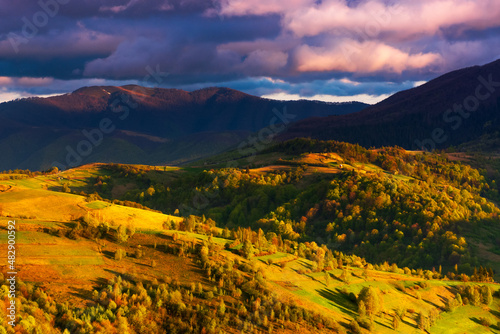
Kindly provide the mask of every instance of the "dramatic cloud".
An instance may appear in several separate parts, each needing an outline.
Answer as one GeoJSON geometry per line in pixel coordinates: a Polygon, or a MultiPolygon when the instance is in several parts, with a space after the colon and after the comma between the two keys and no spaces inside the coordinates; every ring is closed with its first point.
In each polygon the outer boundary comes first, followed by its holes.
{"type": "Polygon", "coordinates": [[[385,34],[393,38],[417,38],[423,35],[434,35],[447,28],[455,26],[459,29],[484,29],[498,26],[498,20],[500,16],[500,8],[496,0],[481,0],[477,1],[465,0],[424,0],[418,1],[404,0],[388,4],[383,1],[365,1],[354,7],[350,7],[346,1],[338,0],[322,1],[319,5],[311,5],[307,7],[291,10],[286,9],[283,13],[284,17],[283,23],[284,27],[299,36],[314,36],[322,33],[343,34],[347,32],[372,38],[385,34]]]}
{"type": "Polygon", "coordinates": [[[243,0],[221,0],[220,2],[221,8],[219,14],[228,16],[257,15],[281,14],[287,11],[292,11],[304,8],[309,8],[315,1],[307,0],[255,0],[251,1],[243,0]]]}
{"type": "Polygon", "coordinates": [[[133,82],[141,84],[190,89],[213,86],[227,86],[250,93],[278,98],[318,98],[323,100],[353,98],[375,101],[404,87],[409,88],[417,82],[426,81],[443,73],[457,68],[490,62],[500,57],[500,6],[497,0],[238,0],[83,0],[79,1],[45,0],[38,1],[20,0],[3,3],[0,13],[0,75],[1,99],[37,94],[51,94],[67,92],[76,89],[75,85],[99,81],[104,84],[133,82]],[[161,80],[152,81],[152,68],[165,74],[161,80]]]}
{"type": "Polygon", "coordinates": [[[390,46],[373,42],[367,42],[361,43],[351,40],[344,40],[331,49],[323,47],[311,47],[306,45],[299,48],[296,57],[298,71],[303,72],[317,71],[315,72],[334,71],[368,73],[380,72],[385,71],[389,72],[402,73],[404,70],[424,68],[436,63],[441,60],[439,55],[434,53],[422,54],[409,54],[390,46]]]}

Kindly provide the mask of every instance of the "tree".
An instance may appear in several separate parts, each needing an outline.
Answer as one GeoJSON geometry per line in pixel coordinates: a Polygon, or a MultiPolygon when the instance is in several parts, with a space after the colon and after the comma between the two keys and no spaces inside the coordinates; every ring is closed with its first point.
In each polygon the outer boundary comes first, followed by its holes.
{"type": "Polygon", "coordinates": [[[458,303],[456,299],[448,299],[445,304],[445,311],[448,312],[454,312],[458,305],[457,305],[458,303]]]}
{"type": "Polygon", "coordinates": [[[490,306],[493,300],[491,290],[488,286],[484,285],[481,288],[481,293],[482,301],[484,304],[490,306]]]}
{"type": "Polygon", "coordinates": [[[146,191],[149,196],[152,197],[155,193],[155,188],[152,186],[151,186],[146,190],[148,191],[146,191]]]}
{"type": "Polygon", "coordinates": [[[426,316],[424,316],[422,312],[420,312],[417,317],[417,327],[422,330],[427,330],[429,326],[428,319],[426,316]]]}
{"type": "Polygon", "coordinates": [[[119,243],[123,243],[127,241],[128,239],[128,235],[126,229],[126,227],[122,225],[118,225],[120,226],[116,229],[116,236],[115,234],[116,239],[119,243]]]}
{"type": "Polygon", "coordinates": [[[457,304],[457,306],[461,306],[463,305],[463,301],[460,293],[457,293],[455,297],[457,304]]]}
{"type": "Polygon", "coordinates": [[[429,313],[428,320],[429,318],[429,326],[433,326],[435,323],[439,318],[440,317],[439,312],[436,308],[432,308],[429,313]]]}
{"type": "Polygon", "coordinates": [[[396,314],[394,314],[393,317],[392,326],[394,330],[397,330],[399,327],[400,323],[400,319],[398,315],[396,314]]]}
{"type": "Polygon", "coordinates": [[[135,233],[135,226],[131,223],[130,222],[127,226],[126,231],[126,233],[128,237],[132,237],[135,233]]]}
{"type": "Polygon", "coordinates": [[[191,232],[192,232],[195,227],[196,223],[196,216],[192,215],[191,215],[186,219],[184,221],[186,231],[191,232]]]}
{"type": "Polygon", "coordinates": [[[64,183],[62,187],[62,192],[69,193],[71,192],[71,190],[68,184],[66,183],[64,183]]]}
{"type": "Polygon", "coordinates": [[[126,257],[126,253],[125,251],[121,249],[117,249],[114,256],[115,260],[119,261],[125,257],[126,257]]]}
{"type": "Polygon", "coordinates": [[[223,316],[225,314],[226,308],[224,301],[224,300],[221,299],[221,300],[218,307],[218,312],[219,316],[223,316]]]}
{"type": "Polygon", "coordinates": [[[363,288],[360,292],[358,298],[358,303],[363,302],[366,308],[366,312],[368,316],[372,317],[380,312],[381,308],[381,303],[379,295],[377,290],[373,286],[369,286],[363,288]]]}
{"type": "Polygon", "coordinates": [[[252,241],[250,241],[246,239],[243,243],[241,250],[242,255],[247,259],[250,259],[253,255],[255,252],[255,250],[251,242],[252,241]]]}
{"type": "Polygon", "coordinates": [[[359,301],[358,306],[358,312],[361,318],[362,317],[366,316],[366,307],[363,301],[359,301]]]}
{"type": "Polygon", "coordinates": [[[120,316],[119,312],[118,314],[118,319],[117,317],[118,323],[118,328],[117,326],[118,333],[124,334],[128,334],[130,333],[129,329],[129,325],[127,319],[127,318],[120,316]]]}
{"type": "Polygon", "coordinates": [[[361,331],[361,329],[357,321],[353,319],[349,325],[352,332],[352,333],[357,334],[363,333],[361,331]]]}
{"type": "Polygon", "coordinates": [[[172,227],[171,223],[168,221],[164,221],[162,227],[162,228],[166,230],[170,230],[172,227]]]}

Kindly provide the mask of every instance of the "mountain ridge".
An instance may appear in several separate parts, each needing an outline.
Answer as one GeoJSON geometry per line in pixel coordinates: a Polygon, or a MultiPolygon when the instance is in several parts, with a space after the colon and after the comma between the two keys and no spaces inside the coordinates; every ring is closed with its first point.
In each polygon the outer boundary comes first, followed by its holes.
{"type": "Polygon", "coordinates": [[[88,139],[81,133],[97,130],[104,119],[109,120],[109,126],[114,130],[104,136],[104,144],[94,148],[92,154],[82,159],[82,163],[97,162],[96,152],[101,151],[107,162],[116,162],[170,164],[185,161],[179,153],[184,150],[190,160],[216,153],[238,145],[251,134],[271,125],[276,110],[281,111],[287,108],[289,114],[293,114],[295,120],[315,116],[325,116],[359,111],[369,105],[357,102],[341,104],[334,104],[311,101],[280,101],[265,99],[224,87],[210,87],[190,92],[177,89],[151,88],[134,85],[118,86],[101,86],[83,87],[71,93],[44,98],[35,97],[0,103],[0,147],[6,156],[0,163],[0,169],[28,168],[37,170],[51,168],[51,161],[63,161],[70,149],[76,150],[78,144],[88,139]],[[23,138],[23,152],[12,150],[19,138],[23,138]],[[126,147],[136,154],[126,154],[126,147]],[[205,149],[196,149],[196,142],[205,149]],[[153,137],[161,140],[147,140],[153,137]]]}
{"type": "Polygon", "coordinates": [[[329,116],[322,118],[312,118],[294,123],[279,138],[283,140],[299,137],[308,137],[325,140],[341,140],[356,143],[365,146],[391,146],[396,145],[410,149],[422,149],[420,142],[430,143],[430,139],[435,143],[424,148],[444,148],[473,140],[487,133],[496,132],[500,127],[500,119],[497,114],[500,109],[500,59],[482,66],[473,66],[446,73],[418,87],[396,93],[388,98],[357,113],[349,115],[329,116]],[[432,139],[434,129],[442,129],[446,138],[441,144],[432,139]],[[462,113],[454,106],[462,104],[462,113]],[[491,122],[490,128],[486,130],[487,122],[491,122]],[[460,120],[456,117],[469,114],[460,120]],[[478,99],[489,94],[488,99],[478,99]]]}

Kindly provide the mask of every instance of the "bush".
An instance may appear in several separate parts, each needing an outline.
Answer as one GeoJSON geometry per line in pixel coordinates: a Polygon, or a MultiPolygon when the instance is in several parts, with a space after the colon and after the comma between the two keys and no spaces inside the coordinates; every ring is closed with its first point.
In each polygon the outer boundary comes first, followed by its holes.
{"type": "Polygon", "coordinates": [[[208,291],[204,293],[204,298],[208,300],[210,300],[214,298],[214,295],[212,291],[208,291]]]}
{"type": "Polygon", "coordinates": [[[119,261],[125,257],[127,256],[127,254],[124,250],[120,249],[117,249],[115,252],[114,256],[115,260],[119,261]]]}
{"type": "Polygon", "coordinates": [[[419,286],[423,289],[427,288],[429,287],[429,283],[425,281],[421,281],[420,283],[419,281],[419,286]]]}
{"type": "Polygon", "coordinates": [[[402,291],[400,292],[405,292],[405,289],[404,285],[400,282],[399,281],[395,281],[393,284],[397,290],[402,291]]]}
{"type": "Polygon", "coordinates": [[[373,321],[367,317],[361,317],[356,320],[359,325],[364,328],[368,330],[368,331],[372,331],[374,327],[373,321]]]}
{"type": "Polygon", "coordinates": [[[457,307],[459,306],[456,299],[448,299],[446,302],[445,307],[445,311],[448,312],[454,312],[457,307]]]}
{"type": "Polygon", "coordinates": [[[361,329],[357,321],[356,320],[352,320],[349,326],[352,333],[357,334],[362,334],[361,329]]]}

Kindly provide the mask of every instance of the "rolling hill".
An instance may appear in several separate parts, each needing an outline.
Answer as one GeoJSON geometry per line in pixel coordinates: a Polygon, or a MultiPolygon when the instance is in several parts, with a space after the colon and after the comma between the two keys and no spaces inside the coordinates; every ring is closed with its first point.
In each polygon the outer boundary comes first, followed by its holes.
{"type": "Polygon", "coordinates": [[[431,269],[441,266],[446,273],[456,265],[459,270],[471,275],[474,267],[485,266],[500,271],[497,242],[499,210],[494,203],[499,199],[496,183],[485,178],[479,171],[461,163],[450,161],[445,155],[434,155],[394,148],[371,150],[347,143],[297,139],[273,146],[253,157],[243,156],[235,151],[181,168],[151,167],[138,165],[98,164],[90,166],[91,173],[61,179],[55,183],[46,183],[49,190],[60,190],[64,183],[74,193],[98,193],[103,199],[135,202],[166,214],[195,215],[212,219],[218,226],[232,228],[249,227],[280,235],[284,240],[316,242],[337,250],[355,254],[375,263],[388,259],[402,267],[431,269]]]}
{"type": "MultiPolygon", "coordinates": [[[[412,177],[397,174],[384,164],[358,161],[361,156],[375,152],[361,151],[353,145],[328,142],[294,141],[273,147],[254,158],[263,167],[234,170],[210,166],[218,174],[209,176],[202,168],[136,165],[92,164],[62,172],[38,173],[0,173],[0,214],[2,261],[7,264],[7,234],[11,220],[16,222],[16,250],[18,321],[15,328],[9,328],[5,306],[0,309],[0,330],[11,329],[18,332],[77,333],[235,333],[420,333],[424,331],[440,334],[498,332],[499,310],[498,285],[486,277],[482,269],[466,280],[452,272],[404,268],[386,261],[370,263],[364,258],[319,243],[286,237],[286,231],[275,233],[266,222],[261,229],[222,228],[211,208],[221,204],[228,192],[240,189],[252,196],[256,190],[276,189],[275,202],[292,191],[291,186],[309,192],[319,190],[313,185],[321,180],[331,183],[353,175],[359,175],[355,183],[361,188],[372,177],[383,178],[401,187],[414,182],[412,177]],[[136,193],[144,193],[144,202],[154,204],[155,195],[169,190],[180,196],[176,184],[184,185],[187,195],[201,190],[206,197],[210,189],[189,189],[190,182],[201,181],[207,183],[217,176],[225,190],[209,198],[216,204],[205,207],[204,212],[218,221],[202,216],[167,215],[152,211],[131,202],[126,206],[119,200],[136,193]],[[285,174],[292,178],[281,185],[276,178],[285,174]],[[95,190],[111,197],[101,200],[97,194],[86,195],[95,190]],[[248,183],[234,176],[246,174],[248,183]],[[303,175],[293,172],[299,166],[303,175]],[[162,190],[161,185],[173,187],[162,190]]],[[[450,165],[434,156],[422,162],[422,166],[436,166],[432,173],[445,175],[450,165]]],[[[381,156],[417,157],[413,163],[417,166],[420,152],[382,151],[381,156]]],[[[1,294],[5,298],[10,283],[0,274],[1,294]]],[[[380,243],[403,242],[396,233],[380,243]]],[[[482,202],[474,191],[467,206],[482,202]]],[[[321,225],[321,219],[308,215],[308,224],[321,225]]],[[[245,165],[247,157],[236,159],[237,165],[245,165]]],[[[453,187],[453,182],[444,176],[441,182],[453,187]]],[[[405,231],[402,226],[392,222],[391,226],[405,231]]],[[[363,190],[353,193],[359,197],[363,190]]],[[[442,232],[433,228],[436,235],[442,232]]]]}

